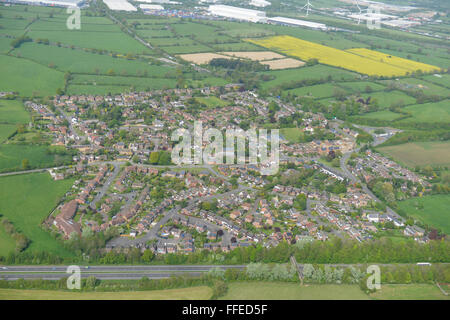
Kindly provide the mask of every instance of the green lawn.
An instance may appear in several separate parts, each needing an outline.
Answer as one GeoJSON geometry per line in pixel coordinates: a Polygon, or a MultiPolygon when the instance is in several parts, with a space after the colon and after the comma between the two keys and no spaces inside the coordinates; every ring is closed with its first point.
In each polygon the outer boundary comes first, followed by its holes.
{"type": "Polygon", "coordinates": [[[54,182],[48,173],[36,173],[34,174],[28,174],[0,177],[0,212],[13,223],[17,230],[24,233],[32,242],[27,250],[40,251],[45,251],[64,256],[71,254],[56,240],[47,232],[42,229],[40,225],[50,212],[57,204],[61,198],[73,183],[73,179],[68,179],[54,182]]]}
{"type": "Polygon", "coordinates": [[[199,103],[204,104],[209,108],[213,108],[225,106],[227,105],[227,102],[223,101],[218,98],[214,96],[210,96],[212,97],[197,97],[196,99],[199,103]]]}
{"type": "Polygon", "coordinates": [[[414,142],[403,144],[378,148],[377,150],[394,158],[394,159],[411,167],[430,165],[450,165],[450,142],[446,141],[447,142],[414,142]]]}
{"type": "Polygon", "coordinates": [[[248,281],[250,282],[234,282],[229,284],[229,289],[227,294],[220,299],[228,300],[312,300],[359,300],[368,299],[367,295],[361,291],[357,285],[310,285],[302,286],[298,283],[270,282],[248,281]]]}
{"type": "Polygon", "coordinates": [[[0,289],[0,300],[207,300],[212,296],[212,291],[209,287],[203,286],[189,288],[146,291],[114,292],[70,292],[62,291],[40,290],[28,290],[6,289],[0,289]]]}
{"type": "Polygon", "coordinates": [[[280,128],[280,133],[284,138],[290,142],[294,143],[298,143],[300,140],[304,135],[303,131],[299,128],[282,128],[281,130],[280,128]]]}
{"type": "Polygon", "coordinates": [[[400,91],[393,90],[395,91],[385,92],[384,91],[369,93],[365,93],[361,96],[365,98],[371,97],[371,99],[376,99],[381,109],[387,109],[394,104],[398,103],[402,103],[404,105],[408,105],[416,103],[416,99],[400,91]]]}
{"type": "Polygon", "coordinates": [[[395,284],[382,284],[381,288],[382,289],[370,295],[370,297],[379,300],[449,300],[450,297],[443,295],[436,285],[430,284],[407,284],[403,285],[395,284]]]}
{"type": "Polygon", "coordinates": [[[7,139],[10,135],[14,133],[17,128],[17,125],[13,124],[0,124],[0,144],[7,139]]]}
{"type": "Polygon", "coordinates": [[[450,234],[450,195],[433,195],[421,197],[411,198],[406,200],[397,202],[399,207],[415,218],[420,220],[429,225],[442,229],[446,234],[450,234]]]}

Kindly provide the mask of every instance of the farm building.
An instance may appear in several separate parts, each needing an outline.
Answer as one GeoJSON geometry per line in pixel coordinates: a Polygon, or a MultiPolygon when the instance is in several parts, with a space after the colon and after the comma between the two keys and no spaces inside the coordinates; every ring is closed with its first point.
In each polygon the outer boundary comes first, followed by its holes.
{"type": "Polygon", "coordinates": [[[326,24],[317,23],[309,21],[288,18],[282,17],[270,17],[272,18],[268,18],[268,22],[271,23],[293,26],[306,27],[319,30],[326,30],[327,28],[326,24]]]}
{"type": "Polygon", "coordinates": [[[249,5],[257,7],[263,7],[270,6],[271,4],[270,2],[263,0],[251,0],[249,4],[249,5]]]}
{"type": "Polygon", "coordinates": [[[242,8],[229,6],[225,5],[210,5],[208,11],[213,15],[235,19],[239,20],[243,20],[253,22],[260,22],[264,23],[268,21],[267,20],[265,12],[261,11],[242,8]]]}

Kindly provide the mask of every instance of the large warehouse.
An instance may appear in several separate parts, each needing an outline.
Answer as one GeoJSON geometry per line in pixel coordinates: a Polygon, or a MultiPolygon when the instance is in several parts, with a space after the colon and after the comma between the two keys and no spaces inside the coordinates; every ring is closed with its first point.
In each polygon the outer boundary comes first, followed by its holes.
{"type": "Polygon", "coordinates": [[[309,21],[288,18],[282,17],[272,17],[267,19],[269,23],[273,23],[291,26],[306,27],[319,30],[327,30],[327,26],[325,24],[317,23],[309,21]]]}
{"type": "Polygon", "coordinates": [[[249,21],[254,22],[260,22],[264,23],[268,21],[267,20],[265,12],[261,11],[242,8],[229,6],[225,5],[211,5],[209,8],[209,12],[213,15],[241,20],[249,21]]]}

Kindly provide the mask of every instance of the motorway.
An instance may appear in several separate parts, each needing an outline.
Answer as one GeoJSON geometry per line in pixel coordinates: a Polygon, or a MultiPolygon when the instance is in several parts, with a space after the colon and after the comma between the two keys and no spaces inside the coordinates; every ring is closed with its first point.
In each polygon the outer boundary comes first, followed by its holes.
{"type": "MultiPolygon", "coordinates": [[[[168,278],[174,275],[186,275],[196,277],[200,276],[211,269],[218,267],[222,269],[244,269],[246,265],[161,265],[157,266],[139,265],[133,266],[80,266],[81,277],[86,278],[92,276],[102,280],[137,280],[147,276],[150,279],[159,279],[168,278]]],[[[68,266],[9,266],[7,267],[0,267],[0,279],[10,280],[25,279],[33,279],[58,280],[70,276],[71,273],[66,273],[68,266]]]]}

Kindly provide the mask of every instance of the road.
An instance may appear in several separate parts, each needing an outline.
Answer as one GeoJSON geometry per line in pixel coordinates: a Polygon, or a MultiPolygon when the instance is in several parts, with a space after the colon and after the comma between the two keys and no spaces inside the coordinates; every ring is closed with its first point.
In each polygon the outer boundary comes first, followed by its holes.
{"type": "MultiPolygon", "coordinates": [[[[134,266],[80,266],[81,276],[85,278],[92,276],[104,280],[137,280],[143,277],[147,277],[151,279],[159,279],[168,278],[174,275],[185,275],[198,277],[213,268],[230,269],[237,269],[241,270],[245,268],[245,265],[164,265],[154,266],[136,265],[134,266]]],[[[0,279],[10,280],[25,279],[33,279],[56,280],[70,276],[66,271],[69,266],[10,266],[6,267],[0,267],[0,279]]]]}

